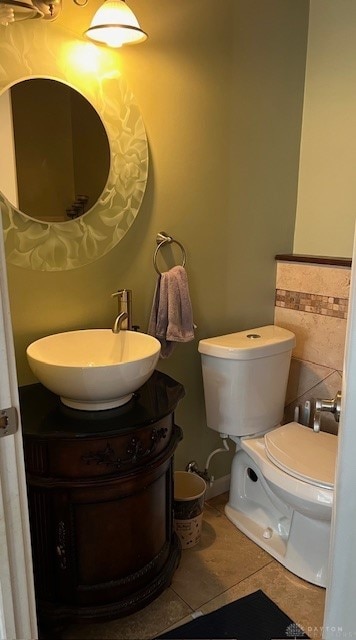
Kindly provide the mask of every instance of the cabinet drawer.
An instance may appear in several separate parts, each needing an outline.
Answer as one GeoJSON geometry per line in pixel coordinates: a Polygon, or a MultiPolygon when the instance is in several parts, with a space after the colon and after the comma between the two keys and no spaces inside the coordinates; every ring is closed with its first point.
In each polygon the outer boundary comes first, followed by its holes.
{"type": "Polygon", "coordinates": [[[129,433],[117,434],[113,436],[56,440],[44,442],[28,440],[25,449],[26,471],[33,476],[37,476],[68,479],[93,478],[109,476],[119,473],[126,474],[150,462],[163,451],[169,445],[173,428],[173,417],[171,413],[154,424],[133,430],[129,433]]]}

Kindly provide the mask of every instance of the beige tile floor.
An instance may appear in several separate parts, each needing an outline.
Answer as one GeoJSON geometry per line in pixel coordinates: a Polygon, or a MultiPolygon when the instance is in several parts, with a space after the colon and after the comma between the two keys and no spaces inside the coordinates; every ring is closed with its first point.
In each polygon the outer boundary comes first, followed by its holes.
{"type": "Polygon", "coordinates": [[[130,616],[107,623],[72,625],[63,633],[63,640],[111,639],[122,640],[150,640],[167,629],[189,621],[193,612],[198,610],[207,613],[259,589],[263,590],[287,615],[301,626],[311,638],[321,638],[325,591],[298,578],[292,574],[235,528],[224,515],[224,506],[227,499],[227,493],[209,500],[205,505],[201,541],[193,548],[182,552],[182,558],[171,585],[163,594],[142,610],[130,616]]]}

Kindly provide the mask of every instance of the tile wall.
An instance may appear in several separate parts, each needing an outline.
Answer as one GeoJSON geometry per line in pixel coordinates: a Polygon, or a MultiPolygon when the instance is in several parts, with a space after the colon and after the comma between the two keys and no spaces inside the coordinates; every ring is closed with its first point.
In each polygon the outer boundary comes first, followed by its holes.
{"type": "MultiPolygon", "coordinates": [[[[312,425],[312,416],[308,417],[306,401],[310,402],[312,415],[315,398],[334,398],[337,391],[341,390],[347,315],[351,271],[351,267],[322,265],[310,263],[305,263],[278,261],[277,267],[275,314],[275,324],[295,332],[297,343],[293,353],[286,398],[285,421],[293,420],[296,408],[300,411],[299,422],[312,425]]],[[[337,433],[337,425],[332,414],[322,413],[322,430],[337,433]]]]}

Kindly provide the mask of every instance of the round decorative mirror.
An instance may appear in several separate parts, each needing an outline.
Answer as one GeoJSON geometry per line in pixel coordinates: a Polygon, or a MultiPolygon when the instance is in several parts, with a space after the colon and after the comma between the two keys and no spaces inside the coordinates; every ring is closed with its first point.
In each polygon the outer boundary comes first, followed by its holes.
{"type": "Polygon", "coordinates": [[[46,271],[63,270],[81,267],[102,257],[119,242],[133,223],[142,203],[148,176],[148,147],[145,129],[140,112],[133,95],[122,78],[114,54],[78,43],[69,46],[61,34],[54,31],[49,41],[44,30],[39,28],[29,47],[26,31],[14,42],[6,29],[0,47],[3,73],[0,78],[0,120],[4,129],[3,105],[9,111],[9,102],[13,103],[14,131],[9,133],[0,162],[0,175],[9,174],[8,170],[3,171],[2,160],[8,161],[9,143],[13,140],[17,195],[0,182],[0,203],[7,261],[17,266],[46,271]],[[96,64],[96,71],[85,68],[88,62],[96,64]],[[29,109],[32,100],[35,110],[29,109]]]}

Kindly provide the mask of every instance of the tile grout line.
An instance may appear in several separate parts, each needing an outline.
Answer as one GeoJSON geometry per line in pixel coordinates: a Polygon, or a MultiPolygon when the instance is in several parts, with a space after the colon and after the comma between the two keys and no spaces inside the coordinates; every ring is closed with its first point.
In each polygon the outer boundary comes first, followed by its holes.
{"type": "MultiPolygon", "coordinates": [[[[211,602],[216,598],[222,595],[231,589],[241,584],[246,580],[247,580],[258,573],[276,560],[271,556],[269,560],[268,560],[260,567],[248,575],[234,583],[227,588],[216,594],[216,595],[200,605],[199,609],[193,609],[189,603],[185,601],[181,594],[177,593],[172,585],[170,587],[179,598],[183,600],[187,606],[191,609],[193,613],[200,610],[201,607],[205,606],[211,602]]],[[[180,619],[184,619],[185,615],[184,617],[180,619]]]]}
{"type": "MultiPolygon", "coordinates": [[[[317,383],[308,389],[303,393],[299,396],[289,402],[285,406],[285,408],[288,408],[299,400],[303,398],[306,394],[310,394],[310,392],[311,392],[321,384],[325,382],[332,376],[336,373],[335,372],[339,373],[338,370],[335,370],[330,373],[324,378],[320,379],[317,383]]],[[[311,364],[315,364],[317,363],[313,363],[311,364]]]]}

